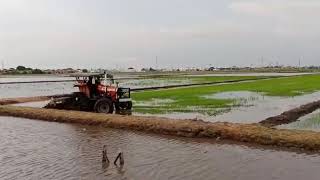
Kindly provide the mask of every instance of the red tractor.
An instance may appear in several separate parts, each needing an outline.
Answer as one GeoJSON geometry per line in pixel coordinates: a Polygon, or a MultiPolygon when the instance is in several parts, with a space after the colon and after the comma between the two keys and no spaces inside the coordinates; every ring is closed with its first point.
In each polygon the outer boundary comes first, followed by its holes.
{"type": "Polygon", "coordinates": [[[118,87],[118,83],[114,84],[114,80],[112,75],[106,74],[82,74],[78,75],[75,75],[77,83],[73,86],[79,88],[79,92],[74,93],[68,97],[53,99],[45,108],[66,109],[88,111],[93,111],[99,113],[113,113],[115,107],[116,111],[127,110],[131,110],[132,106],[132,101],[130,95],[130,88],[126,88],[118,87]]]}

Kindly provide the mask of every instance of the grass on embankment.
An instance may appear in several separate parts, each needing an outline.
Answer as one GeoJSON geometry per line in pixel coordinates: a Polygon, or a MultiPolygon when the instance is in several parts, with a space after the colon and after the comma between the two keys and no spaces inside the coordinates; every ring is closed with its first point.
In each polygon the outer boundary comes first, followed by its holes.
{"type": "Polygon", "coordinates": [[[279,78],[275,79],[261,80],[256,81],[221,85],[203,86],[199,86],[184,88],[168,89],[164,90],[139,92],[132,95],[135,102],[136,102],[135,109],[136,112],[151,113],[180,112],[198,112],[203,113],[203,111],[208,112],[208,109],[214,110],[213,114],[215,113],[217,108],[225,108],[229,108],[235,105],[236,99],[209,99],[202,96],[210,95],[221,92],[242,91],[249,91],[263,93],[270,96],[294,96],[301,95],[319,90],[320,90],[320,75],[316,75],[309,75],[279,78]],[[147,102],[153,102],[159,99],[170,99],[170,103],[165,103],[150,108],[147,102]],[[144,106],[141,104],[147,104],[144,106]]]}

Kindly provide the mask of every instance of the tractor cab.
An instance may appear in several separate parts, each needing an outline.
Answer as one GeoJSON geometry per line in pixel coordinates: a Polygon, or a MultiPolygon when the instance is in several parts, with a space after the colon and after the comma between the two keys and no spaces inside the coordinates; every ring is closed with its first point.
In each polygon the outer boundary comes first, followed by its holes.
{"type": "Polygon", "coordinates": [[[84,74],[76,74],[72,76],[76,78],[76,82],[73,87],[78,87],[79,92],[74,92],[72,96],[67,98],[64,98],[63,101],[58,103],[53,101],[53,105],[47,105],[48,108],[52,107],[54,108],[59,107],[59,109],[76,109],[88,111],[94,111],[100,113],[113,113],[114,108],[119,111],[122,110],[131,110],[132,106],[132,102],[130,92],[130,88],[125,88],[119,87],[117,82],[116,85],[112,75],[104,73],[105,74],[97,73],[86,73],[84,74]]]}
{"type": "Polygon", "coordinates": [[[111,82],[109,84],[103,83],[102,84],[102,79],[104,75],[105,74],[78,74],[73,76],[77,77],[76,78],[76,82],[74,85],[74,87],[78,87],[80,92],[87,96],[89,98],[93,98],[100,95],[98,92],[98,87],[101,86],[105,86],[105,87],[109,86],[111,87],[113,83],[111,83],[112,82],[115,80],[111,79],[107,79],[103,81],[107,82],[105,81],[109,81],[111,82]]]}

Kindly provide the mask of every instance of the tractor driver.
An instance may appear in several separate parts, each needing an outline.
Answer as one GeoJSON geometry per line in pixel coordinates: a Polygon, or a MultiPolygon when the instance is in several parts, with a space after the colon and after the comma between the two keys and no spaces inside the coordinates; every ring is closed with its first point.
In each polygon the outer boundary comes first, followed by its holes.
{"type": "Polygon", "coordinates": [[[90,91],[90,96],[92,97],[96,95],[96,91],[97,87],[96,84],[94,77],[89,77],[89,80],[87,84],[90,91]]]}

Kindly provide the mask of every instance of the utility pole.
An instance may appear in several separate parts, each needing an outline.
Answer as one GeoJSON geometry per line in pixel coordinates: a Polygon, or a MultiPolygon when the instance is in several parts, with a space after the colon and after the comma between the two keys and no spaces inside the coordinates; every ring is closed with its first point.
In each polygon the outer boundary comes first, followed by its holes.
{"type": "Polygon", "coordinates": [[[158,56],[156,56],[156,69],[158,69],[158,56]]]}
{"type": "Polygon", "coordinates": [[[4,70],[4,61],[2,59],[1,64],[2,70],[4,70]]]}
{"type": "Polygon", "coordinates": [[[261,66],[264,67],[264,57],[262,55],[261,60],[261,66]]]}
{"type": "Polygon", "coordinates": [[[301,68],[301,56],[299,59],[299,68],[301,68]]]}

